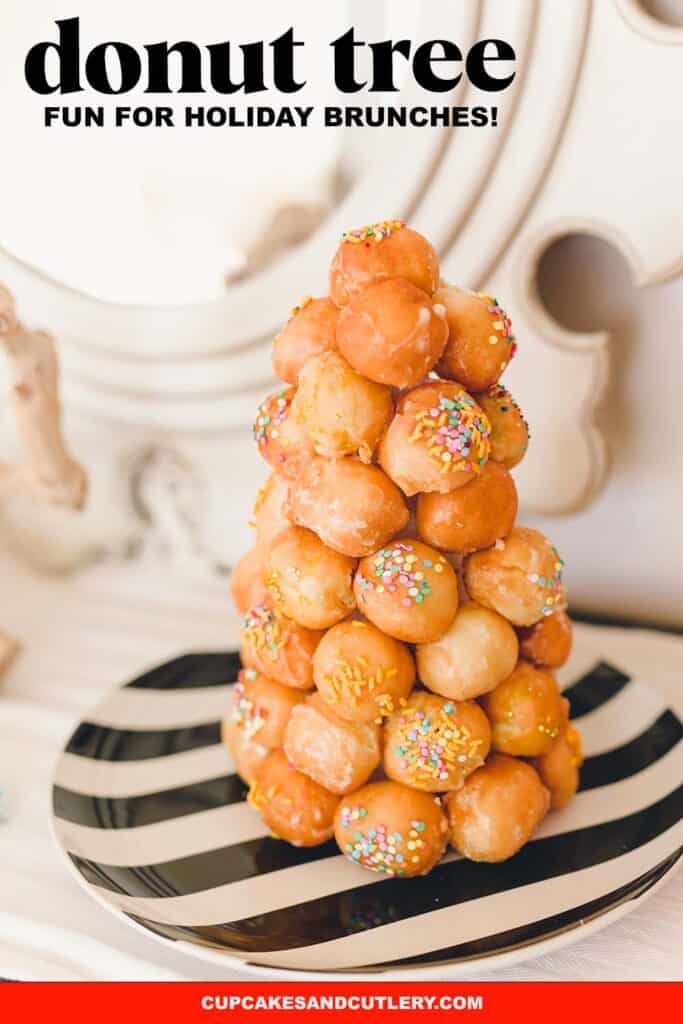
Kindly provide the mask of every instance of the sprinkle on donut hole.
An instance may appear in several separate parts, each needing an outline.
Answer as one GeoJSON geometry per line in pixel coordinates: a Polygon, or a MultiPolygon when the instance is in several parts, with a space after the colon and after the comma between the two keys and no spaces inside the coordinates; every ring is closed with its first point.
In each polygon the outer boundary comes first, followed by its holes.
{"type": "Polygon", "coordinates": [[[481,605],[496,611],[516,626],[531,626],[542,618],[566,607],[566,595],[562,581],[564,562],[549,540],[537,530],[523,527],[514,527],[506,539],[497,541],[493,548],[474,553],[465,561],[465,583],[470,596],[481,605]]]}
{"type": "Polygon", "coordinates": [[[419,541],[401,537],[360,562],[353,582],[359,611],[383,632],[407,643],[427,643],[443,635],[455,619],[458,605],[458,583],[455,571],[443,555],[419,541]]]}
{"type": "Polygon", "coordinates": [[[313,452],[312,444],[304,431],[291,413],[291,406],[296,392],[296,388],[287,388],[268,397],[259,405],[253,428],[253,436],[258,448],[259,452],[271,467],[290,480],[294,479],[302,465],[313,452]]]}
{"type": "Polygon", "coordinates": [[[256,669],[277,682],[302,690],[307,690],[313,687],[312,657],[323,633],[299,625],[284,615],[275,605],[269,596],[251,608],[244,617],[241,632],[241,658],[245,667],[256,669]]]}
{"type": "Polygon", "coordinates": [[[423,235],[407,227],[401,220],[389,220],[344,232],[331,265],[329,279],[331,297],[338,306],[344,306],[356,295],[371,284],[390,278],[403,278],[430,295],[436,290],[439,280],[439,260],[433,247],[423,235]]]}
{"type": "Polygon", "coordinates": [[[433,300],[445,306],[449,335],[448,341],[437,368],[442,377],[457,381],[470,391],[481,392],[495,384],[515,354],[516,345],[509,318],[496,299],[491,295],[473,292],[448,285],[438,288],[433,300]]]}
{"type": "Polygon", "coordinates": [[[369,784],[341,800],[336,811],[334,826],[336,840],[340,850],[350,861],[369,870],[391,877],[411,877],[428,874],[441,858],[448,839],[448,823],[439,797],[391,781],[382,781],[369,784]]]}
{"type": "Polygon", "coordinates": [[[446,493],[465,486],[482,472],[489,455],[489,423],[474,399],[457,384],[452,382],[432,381],[415,388],[400,396],[395,415],[379,447],[379,462],[387,474],[409,496],[422,492],[446,493]]]}
{"type": "Polygon", "coordinates": [[[522,461],[527,451],[530,437],[528,424],[521,410],[508,390],[497,383],[484,392],[475,394],[476,399],[484,412],[490,424],[490,458],[510,469],[522,461]]]}
{"type": "Polygon", "coordinates": [[[475,702],[453,702],[426,691],[414,691],[403,708],[396,711],[387,719],[384,729],[384,766],[386,774],[395,781],[429,792],[442,792],[460,787],[467,776],[484,762],[490,750],[491,731],[487,717],[475,702]]]}
{"type": "Polygon", "coordinates": [[[369,623],[355,619],[337,625],[327,632],[316,649],[313,661],[314,680],[321,697],[328,703],[339,717],[353,721],[381,723],[382,719],[405,704],[415,682],[415,667],[412,655],[406,646],[369,623]]]}

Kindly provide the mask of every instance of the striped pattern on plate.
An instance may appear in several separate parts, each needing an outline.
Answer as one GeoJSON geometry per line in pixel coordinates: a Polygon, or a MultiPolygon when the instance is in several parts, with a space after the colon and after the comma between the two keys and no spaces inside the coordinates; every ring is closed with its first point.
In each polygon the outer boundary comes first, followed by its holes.
{"type": "Polygon", "coordinates": [[[272,838],[245,799],[246,791],[219,739],[219,720],[228,708],[230,684],[240,668],[236,654],[187,654],[156,668],[113,693],[73,734],[57,766],[53,795],[54,825],[57,838],[82,883],[110,908],[161,937],[184,942],[185,948],[221,950],[252,965],[302,971],[383,971],[462,962],[533,947],[605,915],[649,890],[678,861],[683,835],[683,729],[678,718],[652,691],[600,659],[564,689],[580,725],[587,756],[578,797],[566,810],[550,815],[535,839],[511,860],[499,865],[474,864],[451,854],[428,876],[407,881],[364,872],[341,856],[333,842],[311,850],[297,849],[272,838]]]}

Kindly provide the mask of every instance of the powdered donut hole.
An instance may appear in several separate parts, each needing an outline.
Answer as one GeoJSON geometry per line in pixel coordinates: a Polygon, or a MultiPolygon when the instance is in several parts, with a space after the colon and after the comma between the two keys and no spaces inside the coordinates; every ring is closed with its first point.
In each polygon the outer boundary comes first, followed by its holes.
{"type": "Polygon", "coordinates": [[[468,602],[458,609],[454,622],[444,635],[431,643],[418,645],[416,654],[420,680],[432,691],[457,701],[469,700],[491,691],[512,673],[517,663],[518,645],[516,634],[508,622],[496,613],[473,602],[468,602]]]}
{"type": "Polygon", "coordinates": [[[409,511],[400,491],[379,467],[366,465],[359,460],[348,458],[334,461],[315,457],[303,467],[292,490],[292,514],[295,522],[314,531],[329,548],[351,557],[361,557],[377,550],[405,527],[409,519],[409,511]]]}
{"type": "Polygon", "coordinates": [[[317,454],[331,458],[357,453],[365,463],[370,463],[380,437],[393,413],[393,401],[390,389],[367,379],[356,372],[337,352],[329,351],[310,359],[300,374],[298,390],[292,408],[293,413],[309,438],[317,454]]]}
{"type": "Polygon", "coordinates": [[[398,220],[390,220],[345,232],[333,259],[330,270],[330,294],[337,306],[345,306],[351,298],[369,285],[388,278],[401,277],[431,295],[438,286],[439,278],[439,263],[437,255],[431,243],[423,236],[398,220]]]}
{"type": "Polygon", "coordinates": [[[230,717],[226,717],[221,724],[221,738],[232,758],[237,773],[247,785],[251,786],[257,768],[269,753],[269,748],[264,745],[231,722],[230,717]]]}
{"type": "Polygon", "coordinates": [[[264,546],[269,545],[273,538],[283,529],[292,525],[288,515],[289,499],[289,482],[278,473],[273,472],[260,490],[255,501],[252,514],[252,521],[256,531],[257,543],[264,546]]]}
{"type": "Polygon", "coordinates": [[[340,719],[318,693],[314,693],[294,709],[288,723],[284,743],[285,753],[292,764],[331,792],[343,794],[353,791],[366,782],[378,766],[381,758],[380,731],[376,724],[340,719]]]}
{"type": "Polygon", "coordinates": [[[563,561],[549,540],[538,531],[523,527],[514,527],[506,539],[497,541],[495,547],[469,555],[465,563],[465,583],[470,596],[481,605],[496,611],[516,626],[528,626],[553,613],[566,607],[566,596],[562,583],[563,561]]]}
{"type": "Polygon", "coordinates": [[[283,839],[297,847],[309,847],[319,845],[331,838],[334,832],[334,814],[340,798],[331,793],[308,776],[296,770],[288,761],[282,750],[272,750],[257,768],[248,798],[274,836],[283,839]]]}
{"type": "Polygon", "coordinates": [[[329,297],[315,298],[308,297],[293,309],[289,319],[274,340],[272,352],[272,361],[274,372],[280,379],[289,384],[296,385],[301,370],[308,360],[336,346],[335,333],[339,313],[339,309],[329,297]]]}
{"type": "Polygon", "coordinates": [[[401,278],[394,278],[371,285],[359,294],[342,310],[337,326],[336,341],[341,354],[358,373],[381,384],[404,388],[418,384],[434,366],[443,352],[448,333],[442,305],[433,304],[430,295],[401,278]]]}
{"type": "Polygon", "coordinates": [[[307,690],[313,688],[312,657],[323,633],[299,625],[278,610],[270,597],[251,608],[244,618],[241,633],[241,658],[245,667],[256,669],[275,681],[299,690],[307,690]]]}
{"type": "Polygon", "coordinates": [[[313,453],[312,444],[304,431],[291,414],[291,407],[296,388],[288,388],[268,397],[259,405],[253,428],[253,435],[260,454],[270,465],[289,480],[294,480],[303,462],[313,453]]]}
{"type": "Polygon", "coordinates": [[[561,695],[555,677],[551,671],[537,668],[526,662],[520,661],[514,671],[492,691],[481,698],[481,704],[489,719],[492,729],[492,747],[497,751],[515,756],[534,757],[546,754],[550,751],[554,742],[565,728],[568,720],[569,701],[561,695]]]}
{"type": "Polygon", "coordinates": [[[313,531],[299,526],[291,526],[275,536],[265,554],[266,582],[272,597],[279,609],[295,622],[310,629],[326,629],[350,615],[356,604],[352,586],[355,560],[328,548],[313,531]]]}
{"type": "Polygon", "coordinates": [[[304,693],[270,679],[253,669],[243,669],[239,674],[237,681],[233,687],[231,709],[229,720],[235,728],[251,739],[255,739],[266,748],[274,748],[283,746],[286,727],[293,708],[305,699],[304,693]]]}
{"type": "Polygon", "coordinates": [[[514,480],[506,468],[500,464],[489,460],[482,468],[480,474],[462,487],[444,494],[435,492],[419,494],[416,515],[418,534],[424,541],[442,550],[464,555],[492,546],[498,539],[506,537],[514,525],[518,509],[518,497],[514,480]]]}
{"type": "Polygon", "coordinates": [[[448,838],[448,824],[439,798],[392,781],[381,781],[369,784],[341,800],[335,815],[335,837],[340,850],[349,860],[365,868],[385,875],[405,878],[428,874],[441,858],[448,838]]]}
{"type": "Polygon", "coordinates": [[[458,608],[458,584],[455,571],[441,553],[419,541],[401,538],[361,561],[354,580],[354,589],[359,610],[378,628],[389,635],[408,643],[426,643],[443,635],[453,622],[458,608]]]}
{"type": "Polygon", "coordinates": [[[493,296],[461,289],[454,286],[447,285],[438,288],[433,300],[445,306],[449,335],[448,342],[437,368],[442,377],[457,381],[470,391],[478,392],[483,391],[496,383],[515,353],[516,345],[509,318],[493,296]]]}
{"type": "Polygon", "coordinates": [[[565,611],[559,611],[543,618],[533,626],[518,628],[518,633],[521,657],[539,666],[551,668],[558,668],[565,664],[571,652],[573,631],[571,621],[565,611]]]}
{"type": "Polygon", "coordinates": [[[579,771],[584,759],[580,735],[570,722],[546,754],[533,759],[532,763],[543,783],[550,792],[551,802],[551,809],[557,810],[567,805],[573,798],[578,790],[579,780],[579,771]]]}
{"type": "Polygon", "coordinates": [[[504,861],[519,851],[536,831],[549,810],[550,796],[535,770],[528,764],[510,757],[495,754],[484,765],[467,778],[462,788],[448,794],[444,799],[450,827],[450,841],[457,851],[470,860],[493,863],[504,861]]]}
{"type": "Polygon", "coordinates": [[[529,427],[519,407],[510,393],[501,385],[496,384],[483,393],[476,393],[475,397],[488,419],[491,427],[490,444],[490,458],[501,463],[510,469],[517,465],[523,458],[527,451],[529,440],[529,427]]]}
{"type": "Polygon", "coordinates": [[[415,679],[415,665],[408,647],[368,623],[357,619],[337,624],[327,632],[316,649],[313,661],[314,679],[320,695],[341,719],[364,722],[381,722],[382,718],[401,706],[412,690],[415,679]]]}
{"type": "Polygon", "coordinates": [[[384,768],[388,777],[411,787],[429,792],[441,792],[459,787],[467,776],[484,762],[489,752],[491,732],[487,717],[475,702],[456,703],[424,691],[414,691],[408,699],[406,706],[395,711],[386,721],[384,729],[384,768]]]}
{"type": "Polygon", "coordinates": [[[264,598],[268,591],[263,579],[264,570],[263,549],[257,544],[238,560],[231,573],[231,589],[233,601],[240,614],[246,614],[249,608],[264,598]]]}
{"type": "Polygon", "coordinates": [[[435,381],[426,383],[407,392],[400,398],[395,415],[382,439],[378,455],[380,464],[389,477],[409,496],[422,492],[446,493],[465,486],[483,470],[489,455],[488,422],[474,399],[457,384],[452,382],[435,381]]]}

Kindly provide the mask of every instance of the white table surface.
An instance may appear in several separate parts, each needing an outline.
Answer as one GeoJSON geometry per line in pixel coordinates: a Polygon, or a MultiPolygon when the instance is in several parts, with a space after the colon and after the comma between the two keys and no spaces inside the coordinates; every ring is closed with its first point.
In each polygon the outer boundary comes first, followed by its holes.
{"type": "MultiPolygon", "coordinates": [[[[74,579],[40,578],[5,554],[0,554],[0,624],[22,638],[26,649],[0,684],[0,784],[7,792],[10,819],[0,826],[0,977],[51,980],[245,980],[245,974],[213,967],[135,932],[94,902],[65,870],[49,831],[51,772],[61,747],[80,717],[112,687],[138,674],[146,666],[188,650],[216,650],[234,641],[237,622],[229,607],[228,586],[139,563],[100,565],[74,579]]],[[[563,950],[493,973],[473,969],[470,980],[683,980],[683,872],[678,872],[631,914],[563,950]]],[[[680,710],[683,694],[683,638],[609,629],[603,635],[610,650],[625,652],[680,710]]]]}

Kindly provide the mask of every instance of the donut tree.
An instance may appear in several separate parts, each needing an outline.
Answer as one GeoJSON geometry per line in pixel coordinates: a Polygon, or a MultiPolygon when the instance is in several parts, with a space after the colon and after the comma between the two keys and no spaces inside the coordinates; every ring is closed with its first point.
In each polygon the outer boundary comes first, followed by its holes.
{"type": "Polygon", "coordinates": [[[467,858],[495,863],[514,855],[534,833],[549,810],[565,806],[577,791],[582,746],[554,674],[570,654],[571,636],[559,553],[539,531],[515,525],[519,499],[511,471],[528,451],[529,431],[521,410],[499,380],[517,348],[509,318],[495,297],[450,286],[440,279],[438,256],[428,240],[396,219],[344,233],[330,267],[329,296],[303,299],[273,342],[273,365],[284,386],[260,405],[253,429],[258,451],[273,470],[254,507],[255,544],[235,568],[232,581],[234,602],[244,616],[241,640],[243,666],[222,731],[239,772],[250,787],[249,800],[274,834],[298,846],[317,845],[335,836],[342,853],[363,867],[392,876],[424,875],[437,864],[449,842],[467,858]]]}

